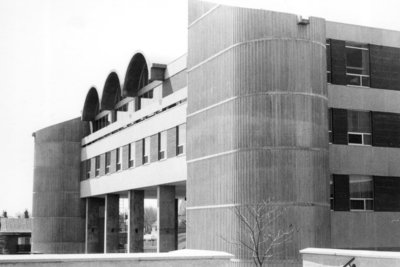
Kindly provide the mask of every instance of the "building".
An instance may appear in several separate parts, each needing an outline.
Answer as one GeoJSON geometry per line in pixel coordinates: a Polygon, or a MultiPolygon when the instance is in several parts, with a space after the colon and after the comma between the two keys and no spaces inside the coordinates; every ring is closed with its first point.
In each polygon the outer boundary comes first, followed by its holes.
{"type": "Polygon", "coordinates": [[[10,218],[4,217],[0,219],[0,254],[29,254],[31,250],[31,234],[32,220],[29,218],[10,218]]]}
{"type": "Polygon", "coordinates": [[[153,62],[141,52],[134,54],[122,83],[115,72],[108,76],[100,97],[97,88],[90,88],[85,100],[82,117],[45,128],[35,133],[35,159],[33,225],[33,251],[51,253],[112,253],[118,250],[118,204],[120,198],[129,198],[128,252],[143,252],[143,198],[158,198],[158,252],[177,249],[177,199],[187,198],[187,248],[226,251],[236,255],[235,266],[251,264],[251,254],[225,241],[240,237],[243,227],[231,209],[268,199],[285,208],[285,215],[275,226],[279,228],[290,224],[296,229],[290,242],[279,248],[270,262],[278,266],[300,266],[299,250],[308,247],[343,248],[400,251],[400,195],[400,41],[400,32],[327,21],[321,18],[303,18],[292,14],[225,6],[206,2],[189,0],[188,53],[169,64],[153,62]]]}

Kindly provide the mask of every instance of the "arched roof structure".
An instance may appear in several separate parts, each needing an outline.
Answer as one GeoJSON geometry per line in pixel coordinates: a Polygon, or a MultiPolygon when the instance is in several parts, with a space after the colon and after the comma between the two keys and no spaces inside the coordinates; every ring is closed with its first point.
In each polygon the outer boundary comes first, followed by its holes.
{"type": "Polygon", "coordinates": [[[114,109],[115,105],[121,100],[121,89],[120,82],[118,76],[115,72],[111,72],[106,79],[102,94],[101,101],[100,109],[103,110],[110,110],[114,109]]]}
{"type": "Polygon", "coordinates": [[[149,72],[150,68],[143,53],[137,51],[132,58],[128,66],[125,78],[123,90],[123,96],[126,97],[126,96],[133,97],[137,96],[140,89],[149,83],[149,72]]]}
{"type": "Polygon", "coordinates": [[[95,87],[91,87],[87,93],[82,114],[82,121],[93,121],[98,113],[99,111],[99,98],[97,90],[95,87]]]}

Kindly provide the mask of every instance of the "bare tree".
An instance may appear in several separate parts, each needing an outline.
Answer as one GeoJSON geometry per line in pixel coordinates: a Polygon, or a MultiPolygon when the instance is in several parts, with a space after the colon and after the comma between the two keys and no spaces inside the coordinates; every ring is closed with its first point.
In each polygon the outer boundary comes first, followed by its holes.
{"type": "Polygon", "coordinates": [[[291,223],[287,228],[280,225],[285,209],[281,206],[274,204],[269,200],[267,200],[262,202],[254,204],[248,204],[234,207],[234,212],[240,223],[244,232],[241,233],[238,240],[229,240],[222,238],[226,241],[234,245],[245,249],[251,253],[254,264],[260,267],[266,262],[266,260],[272,257],[277,248],[287,242],[291,242],[294,229],[291,223]]]}
{"type": "Polygon", "coordinates": [[[157,219],[157,210],[153,207],[145,207],[144,212],[144,219],[145,233],[150,233],[152,230],[152,226],[157,219]]]}

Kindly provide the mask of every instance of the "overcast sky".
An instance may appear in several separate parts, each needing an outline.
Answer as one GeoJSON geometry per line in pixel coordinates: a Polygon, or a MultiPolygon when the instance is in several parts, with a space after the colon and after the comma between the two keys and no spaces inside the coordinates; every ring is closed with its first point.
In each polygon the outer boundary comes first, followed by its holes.
{"type": "MultiPolygon", "coordinates": [[[[0,119],[1,123],[0,140],[1,153],[0,158],[0,211],[7,210],[10,215],[32,208],[33,158],[33,132],[46,126],[80,116],[85,96],[89,88],[94,85],[101,94],[105,79],[111,71],[115,70],[123,82],[127,65],[135,51],[141,50],[148,56],[162,63],[167,63],[185,53],[187,45],[187,4],[186,0],[31,0],[0,0],[0,119]]],[[[218,0],[219,3],[267,9],[305,15],[319,16],[330,20],[396,30],[400,31],[399,4],[395,0],[370,1],[364,0],[360,1],[282,0],[218,0]]]]}

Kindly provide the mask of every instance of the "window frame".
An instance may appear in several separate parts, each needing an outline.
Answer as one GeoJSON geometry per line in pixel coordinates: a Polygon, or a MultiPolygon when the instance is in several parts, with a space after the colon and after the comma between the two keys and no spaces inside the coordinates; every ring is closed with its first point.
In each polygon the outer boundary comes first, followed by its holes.
{"type": "Polygon", "coordinates": [[[350,211],[360,212],[369,211],[374,211],[374,180],[373,176],[367,175],[349,175],[349,203],[350,211]],[[351,187],[351,183],[352,177],[356,177],[358,176],[362,176],[370,178],[371,182],[371,191],[372,197],[353,197],[351,196],[352,192],[351,187]],[[363,209],[358,209],[352,208],[352,201],[362,201],[363,205],[363,209]],[[371,209],[367,209],[367,201],[371,201],[372,202],[371,207],[371,209]]]}
{"type": "Polygon", "coordinates": [[[151,146],[150,141],[150,137],[147,137],[143,138],[142,148],[143,152],[143,156],[142,161],[143,161],[143,165],[148,164],[149,164],[150,144],[151,146]],[[146,145],[148,142],[148,146],[147,148],[149,149],[146,149],[146,145]]]}
{"type": "Polygon", "coordinates": [[[87,159],[89,160],[86,160],[85,167],[85,173],[86,173],[85,175],[86,179],[89,179],[91,175],[91,159],[87,159]]]}
{"type": "Polygon", "coordinates": [[[134,168],[135,166],[135,142],[131,143],[130,143],[128,147],[128,168],[134,168]]]}
{"type": "Polygon", "coordinates": [[[99,155],[95,157],[95,177],[99,177],[100,175],[100,157],[99,155]]]}
{"type": "MultiPolygon", "coordinates": [[[[183,127],[185,127],[185,136],[186,134],[186,124],[181,124],[176,127],[176,156],[185,154],[185,145],[187,144],[183,143],[181,143],[181,141],[179,137],[183,127]]],[[[185,138],[185,142],[186,142],[186,136],[185,138]]]]}
{"type": "Polygon", "coordinates": [[[162,160],[166,159],[167,149],[167,132],[165,131],[163,131],[158,133],[158,160],[162,160]],[[163,143],[163,139],[164,141],[164,146],[163,143]]]}
{"type": "MultiPolygon", "coordinates": [[[[370,66],[369,58],[370,53],[369,49],[368,44],[364,43],[352,42],[346,42],[345,44],[346,58],[346,84],[349,86],[361,87],[365,87],[369,88],[370,86],[370,66]],[[348,69],[359,69],[363,72],[364,68],[359,68],[350,66],[350,68],[347,64],[347,49],[356,49],[358,50],[367,51],[368,54],[367,54],[366,58],[368,58],[368,62],[366,62],[365,67],[367,70],[366,72],[369,74],[360,74],[349,72],[348,69]],[[347,80],[349,76],[358,77],[359,77],[360,83],[359,85],[354,84],[350,84],[347,80]],[[368,78],[368,85],[363,85],[363,78],[368,78]],[[365,46],[367,47],[359,47],[356,45],[365,46]]],[[[361,62],[363,66],[363,64],[365,62],[361,62]]]]}
{"type": "Polygon", "coordinates": [[[119,148],[116,148],[116,171],[120,171],[122,168],[122,150],[119,146],[119,148]]]}
{"type": "Polygon", "coordinates": [[[105,174],[108,174],[110,172],[111,162],[111,152],[109,151],[110,152],[106,152],[105,155],[105,174]]]}
{"type": "Polygon", "coordinates": [[[352,131],[347,130],[347,135],[348,145],[361,146],[372,146],[372,120],[371,111],[361,110],[347,110],[347,125],[349,130],[350,118],[350,114],[353,112],[364,113],[368,113],[369,119],[369,124],[370,132],[352,131]],[[361,136],[361,143],[350,142],[350,135],[361,136]],[[365,137],[368,136],[370,137],[370,143],[366,143],[365,141],[365,137]]]}

